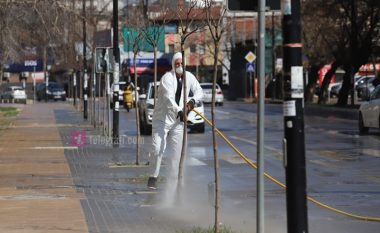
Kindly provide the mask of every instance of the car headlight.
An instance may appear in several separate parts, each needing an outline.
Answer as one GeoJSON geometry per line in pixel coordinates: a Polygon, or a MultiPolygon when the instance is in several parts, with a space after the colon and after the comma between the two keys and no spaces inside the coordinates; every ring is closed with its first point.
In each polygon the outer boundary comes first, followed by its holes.
{"type": "Polygon", "coordinates": [[[148,102],[147,107],[149,109],[154,109],[154,105],[153,104],[149,104],[148,102]]]}

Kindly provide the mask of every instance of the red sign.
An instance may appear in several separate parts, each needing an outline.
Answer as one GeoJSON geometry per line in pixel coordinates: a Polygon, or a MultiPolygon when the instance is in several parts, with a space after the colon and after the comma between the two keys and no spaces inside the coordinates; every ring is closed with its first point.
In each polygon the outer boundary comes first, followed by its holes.
{"type": "MultiPolygon", "coordinates": [[[[374,68],[373,64],[364,64],[366,65],[362,65],[359,69],[358,73],[361,75],[365,75],[374,74],[375,72],[374,73],[374,68]]],[[[375,64],[376,70],[379,71],[380,71],[380,62],[379,64],[375,64]]]]}
{"type": "MultiPolygon", "coordinates": [[[[330,64],[323,66],[319,71],[319,84],[322,85],[322,83],[324,79],[324,78],[327,73],[331,68],[331,64],[330,64]]],[[[330,83],[334,83],[335,81],[335,75],[333,75],[330,81],[330,83]]]]}

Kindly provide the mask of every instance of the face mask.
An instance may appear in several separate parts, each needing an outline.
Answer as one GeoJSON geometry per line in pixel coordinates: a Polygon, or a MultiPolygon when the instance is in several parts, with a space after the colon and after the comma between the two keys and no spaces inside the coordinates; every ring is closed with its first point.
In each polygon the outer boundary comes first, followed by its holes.
{"type": "Polygon", "coordinates": [[[184,74],[183,73],[183,69],[182,66],[177,67],[175,68],[175,72],[180,75],[184,74]]]}

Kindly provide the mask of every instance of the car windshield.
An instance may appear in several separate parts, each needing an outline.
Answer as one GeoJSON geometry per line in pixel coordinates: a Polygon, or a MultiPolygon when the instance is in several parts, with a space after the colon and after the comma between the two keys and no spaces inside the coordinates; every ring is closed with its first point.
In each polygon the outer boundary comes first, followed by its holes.
{"type": "Polygon", "coordinates": [[[50,83],[48,84],[49,88],[56,89],[62,89],[63,88],[60,84],[56,83],[50,83]]]}
{"type": "MultiPolygon", "coordinates": [[[[149,99],[153,99],[154,98],[155,90],[153,87],[153,84],[149,94],[149,99]]],[[[157,85],[157,89],[159,86],[160,85],[157,85]]]]}
{"type": "MultiPolygon", "coordinates": [[[[202,89],[210,89],[211,90],[213,86],[212,84],[201,84],[202,89]]],[[[218,84],[216,84],[216,89],[218,89],[219,91],[220,88],[218,84]]]]}
{"type": "Polygon", "coordinates": [[[204,89],[212,89],[212,84],[201,84],[201,87],[204,89]]]}

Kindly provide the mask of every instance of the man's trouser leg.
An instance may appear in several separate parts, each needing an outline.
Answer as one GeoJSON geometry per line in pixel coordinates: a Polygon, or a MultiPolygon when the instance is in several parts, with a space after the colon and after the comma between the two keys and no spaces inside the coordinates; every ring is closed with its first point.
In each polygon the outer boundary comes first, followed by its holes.
{"type": "Polygon", "coordinates": [[[165,154],[169,156],[170,156],[170,176],[173,177],[177,177],[178,175],[178,171],[183,141],[183,122],[177,121],[173,126],[169,132],[167,136],[165,154]]]}
{"type": "Polygon", "coordinates": [[[166,139],[168,131],[169,130],[165,129],[165,124],[163,124],[158,126],[154,126],[152,129],[152,142],[154,155],[156,159],[155,168],[155,170],[152,176],[157,178],[159,174],[163,155],[166,147],[166,139]]]}

